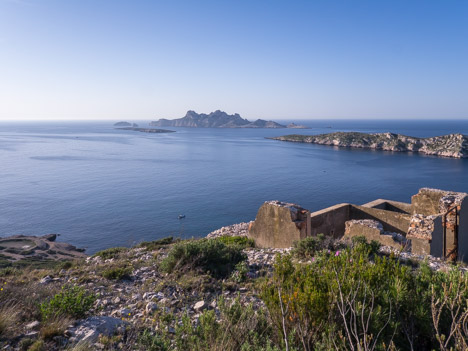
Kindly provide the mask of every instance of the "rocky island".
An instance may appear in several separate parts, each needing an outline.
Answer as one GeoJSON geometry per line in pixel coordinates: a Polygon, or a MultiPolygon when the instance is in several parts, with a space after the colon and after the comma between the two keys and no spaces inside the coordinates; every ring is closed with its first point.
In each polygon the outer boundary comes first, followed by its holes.
{"type": "Polygon", "coordinates": [[[287,128],[296,129],[308,129],[310,128],[304,125],[298,125],[294,123],[291,123],[286,126],[287,128]]]}
{"type": "Polygon", "coordinates": [[[427,138],[421,138],[392,133],[371,133],[371,134],[356,132],[336,132],[334,133],[315,135],[289,135],[271,138],[275,140],[316,144],[343,147],[362,148],[400,152],[417,152],[429,155],[457,158],[468,158],[468,136],[461,134],[452,134],[427,138]]]}
{"type": "Polygon", "coordinates": [[[176,131],[171,130],[161,129],[151,128],[147,128],[129,127],[123,127],[121,128],[115,128],[121,130],[126,130],[142,132],[147,133],[172,133],[176,131]]]}
{"type": "Polygon", "coordinates": [[[138,127],[138,124],[134,123],[130,123],[125,121],[120,121],[122,122],[118,122],[114,124],[114,126],[119,127],[138,127]]]}
{"type": "Polygon", "coordinates": [[[150,122],[150,126],[167,127],[180,127],[203,128],[286,128],[288,127],[273,121],[269,121],[258,119],[253,122],[243,118],[238,113],[230,115],[223,111],[218,110],[208,114],[199,114],[191,110],[186,113],[184,117],[172,120],[164,119],[160,119],[157,121],[150,122]]]}

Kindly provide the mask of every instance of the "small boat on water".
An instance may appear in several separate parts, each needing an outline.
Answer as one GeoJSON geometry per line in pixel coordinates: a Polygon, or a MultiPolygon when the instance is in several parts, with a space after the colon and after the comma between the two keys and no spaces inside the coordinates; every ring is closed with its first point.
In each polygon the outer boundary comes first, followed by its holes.
{"type": "Polygon", "coordinates": [[[177,217],[180,219],[182,219],[186,217],[186,216],[181,214],[177,217]]]}

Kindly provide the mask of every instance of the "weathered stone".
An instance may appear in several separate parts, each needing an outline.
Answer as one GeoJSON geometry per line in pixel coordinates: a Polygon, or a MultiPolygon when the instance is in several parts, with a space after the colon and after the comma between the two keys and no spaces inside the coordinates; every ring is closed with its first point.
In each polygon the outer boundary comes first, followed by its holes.
{"type": "Polygon", "coordinates": [[[46,284],[50,283],[53,279],[48,275],[44,277],[38,282],[41,284],[46,284]]]}
{"type": "Polygon", "coordinates": [[[34,321],[25,325],[26,329],[33,329],[37,328],[40,324],[40,322],[36,320],[37,321],[34,321]]]}
{"type": "Polygon", "coordinates": [[[82,342],[86,342],[93,343],[97,341],[100,334],[106,336],[110,336],[114,335],[117,331],[119,327],[125,326],[127,323],[118,318],[116,318],[105,316],[93,316],[79,322],[76,327],[71,330],[73,336],[73,340],[82,342]]]}
{"type": "Polygon", "coordinates": [[[206,308],[206,304],[205,301],[201,300],[203,301],[198,301],[193,307],[194,310],[197,311],[201,311],[205,309],[206,308]]]}
{"type": "Polygon", "coordinates": [[[263,204],[258,211],[256,219],[251,225],[249,229],[249,236],[255,240],[256,247],[269,247],[282,248],[291,247],[294,242],[305,238],[310,235],[310,212],[297,205],[278,201],[268,201],[263,204]]]}

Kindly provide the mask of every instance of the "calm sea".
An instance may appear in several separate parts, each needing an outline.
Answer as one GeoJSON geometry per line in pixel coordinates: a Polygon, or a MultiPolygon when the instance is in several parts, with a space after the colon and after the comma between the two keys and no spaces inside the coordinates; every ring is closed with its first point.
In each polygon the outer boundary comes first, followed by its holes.
{"type": "MultiPolygon", "coordinates": [[[[19,234],[32,235],[61,233],[60,239],[88,249],[89,253],[112,246],[130,245],[143,240],[152,240],[170,235],[183,237],[202,236],[222,226],[254,219],[261,204],[267,200],[279,200],[297,203],[311,210],[317,210],[340,202],[364,203],[380,197],[407,202],[420,187],[433,187],[468,192],[468,159],[461,160],[404,153],[343,149],[316,145],[288,143],[264,139],[268,137],[294,133],[315,134],[337,131],[392,132],[425,137],[457,132],[468,134],[468,121],[417,121],[311,120],[298,122],[311,126],[309,130],[227,129],[204,129],[174,128],[178,133],[166,134],[152,134],[115,130],[110,122],[86,122],[0,123],[0,236],[19,234]],[[183,214],[187,217],[179,221],[178,214],[183,214]]],[[[142,127],[148,122],[138,122],[142,127]]]]}

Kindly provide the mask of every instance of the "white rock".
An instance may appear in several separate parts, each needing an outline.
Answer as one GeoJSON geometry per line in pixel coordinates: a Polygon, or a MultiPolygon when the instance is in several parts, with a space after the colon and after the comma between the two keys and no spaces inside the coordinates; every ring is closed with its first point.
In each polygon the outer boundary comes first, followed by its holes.
{"type": "Polygon", "coordinates": [[[81,342],[86,342],[91,343],[97,341],[100,334],[110,336],[115,334],[119,327],[125,326],[127,323],[118,318],[116,318],[105,316],[93,316],[79,322],[76,328],[74,328],[71,331],[74,340],[78,340],[81,342]]]}
{"type": "Polygon", "coordinates": [[[28,324],[25,325],[26,329],[33,329],[39,326],[40,322],[38,321],[34,321],[28,324]]]}
{"type": "Polygon", "coordinates": [[[200,311],[206,308],[206,304],[205,301],[201,300],[202,301],[198,301],[193,307],[194,310],[196,311],[200,311]]]}
{"type": "Polygon", "coordinates": [[[47,284],[53,280],[48,274],[47,276],[46,276],[39,281],[40,284],[47,284]]]}

